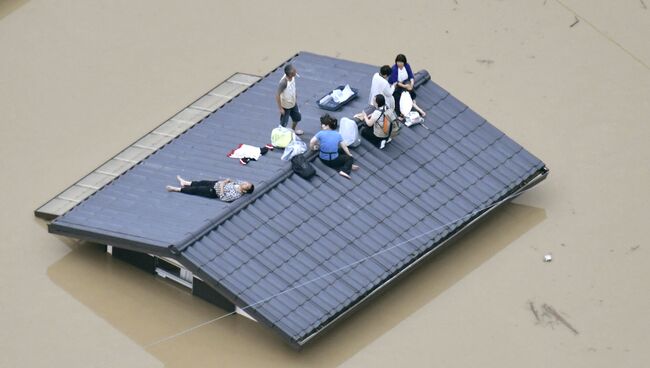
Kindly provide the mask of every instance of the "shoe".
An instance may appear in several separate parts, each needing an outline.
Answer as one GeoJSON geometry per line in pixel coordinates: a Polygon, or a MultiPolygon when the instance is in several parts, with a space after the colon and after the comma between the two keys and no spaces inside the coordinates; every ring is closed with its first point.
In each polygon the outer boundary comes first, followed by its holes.
{"type": "Polygon", "coordinates": [[[263,146],[269,150],[273,150],[274,148],[275,147],[271,144],[265,144],[267,145],[263,146]]]}
{"type": "Polygon", "coordinates": [[[380,144],[380,145],[379,149],[382,150],[385,148],[387,142],[386,140],[382,140],[380,144]]]}
{"type": "Polygon", "coordinates": [[[386,143],[390,143],[392,140],[392,138],[388,138],[386,142],[386,143]]]}
{"type": "Polygon", "coordinates": [[[248,158],[242,158],[239,160],[242,165],[247,165],[248,163],[252,159],[248,158]]]}

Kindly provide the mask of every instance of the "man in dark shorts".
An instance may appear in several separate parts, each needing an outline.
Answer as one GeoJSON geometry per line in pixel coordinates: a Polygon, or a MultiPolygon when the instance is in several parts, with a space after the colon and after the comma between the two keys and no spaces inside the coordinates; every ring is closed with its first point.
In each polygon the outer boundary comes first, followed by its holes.
{"type": "Polygon", "coordinates": [[[289,117],[291,117],[292,123],[292,128],[297,135],[301,135],[305,132],[301,130],[296,130],[296,126],[301,119],[301,115],[297,103],[296,82],[297,70],[292,64],[287,64],[284,68],[284,72],[285,74],[280,81],[276,95],[276,102],[280,111],[280,125],[286,127],[289,117]]]}

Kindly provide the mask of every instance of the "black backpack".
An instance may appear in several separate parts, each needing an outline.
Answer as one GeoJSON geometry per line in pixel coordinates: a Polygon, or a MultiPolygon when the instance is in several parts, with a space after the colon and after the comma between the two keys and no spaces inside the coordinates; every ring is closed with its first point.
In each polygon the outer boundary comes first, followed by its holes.
{"type": "Polygon", "coordinates": [[[292,168],[294,172],[300,176],[305,179],[309,179],[315,175],[315,170],[311,163],[307,160],[303,153],[295,156],[291,160],[292,168]]]}

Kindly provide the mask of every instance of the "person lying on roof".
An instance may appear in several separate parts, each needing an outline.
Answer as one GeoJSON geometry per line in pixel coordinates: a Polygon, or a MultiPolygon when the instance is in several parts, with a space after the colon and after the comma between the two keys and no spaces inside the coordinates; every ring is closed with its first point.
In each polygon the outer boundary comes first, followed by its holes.
{"type": "Polygon", "coordinates": [[[236,180],[226,179],[218,181],[200,180],[202,181],[189,181],[177,176],[177,178],[180,184],[180,187],[168,186],[166,187],[167,191],[174,192],[178,192],[210,198],[217,198],[225,202],[231,202],[240,198],[243,194],[252,193],[254,190],[254,185],[249,182],[236,180]]]}

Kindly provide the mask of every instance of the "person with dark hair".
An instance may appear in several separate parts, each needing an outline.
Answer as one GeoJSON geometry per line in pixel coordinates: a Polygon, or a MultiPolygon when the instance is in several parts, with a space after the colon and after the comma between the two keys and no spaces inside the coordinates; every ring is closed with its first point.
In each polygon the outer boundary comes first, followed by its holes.
{"type": "Polygon", "coordinates": [[[398,54],[395,59],[395,63],[392,67],[391,74],[387,81],[394,86],[395,111],[399,117],[405,113],[400,111],[400,98],[403,92],[408,92],[413,100],[413,106],[419,113],[422,117],[426,116],[426,112],[419,107],[416,103],[416,94],[414,90],[414,76],[410,65],[408,64],[406,56],[402,54],[398,54]]]}
{"type": "Polygon", "coordinates": [[[280,125],[286,127],[290,116],[292,120],[292,128],[297,135],[301,135],[305,132],[301,130],[296,130],[296,126],[301,120],[301,115],[297,103],[296,83],[297,70],[291,63],[284,66],[284,76],[281,78],[276,95],[276,102],[280,112],[280,125]]]}
{"type": "Polygon", "coordinates": [[[225,202],[231,202],[239,198],[244,194],[253,193],[254,189],[254,185],[250,182],[227,179],[216,181],[205,180],[197,181],[188,181],[177,175],[177,179],[180,183],[180,187],[168,186],[166,187],[167,191],[174,192],[179,192],[192,195],[196,195],[211,198],[217,198],[225,202]]]}
{"type": "Polygon", "coordinates": [[[384,120],[384,116],[388,117],[389,121],[396,119],[394,111],[386,106],[385,97],[381,94],[377,94],[373,99],[373,104],[374,110],[369,116],[365,110],[355,116],[355,118],[360,120],[364,123],[361,129],[361,135],[371,143],[381,149],[384,149],[385,145],[391,141],[390,132],[385,132],[383,128],[384,120]]]}
{"type": "Polygon", "coordinates": [[[357,170],[358,166],[353,164],[354,160],[347,146],[343,141],[341,134],[337,131],[338,121],[327,113],[320,118],[321,125],[321,129],[310,141],[310,148],[313,150],[319,150],[319,159],[327,166],[337,170],[340,175],[351,180],[350,174],[352,170],[357,170]]]}
{"type": "Polygon", "coordinates": [[[388,108],[394,109],[395,105],[395,100],[393,96],[394,91],[394,87],[387,81],[392,72],[391,67],[387,65],[383,65],[379,70],[379,72],[374,74],[372,78],[369,101],[369,105],[373,105],[373,100],[376,95],[381,94],[384,96],[388,108]]]}

